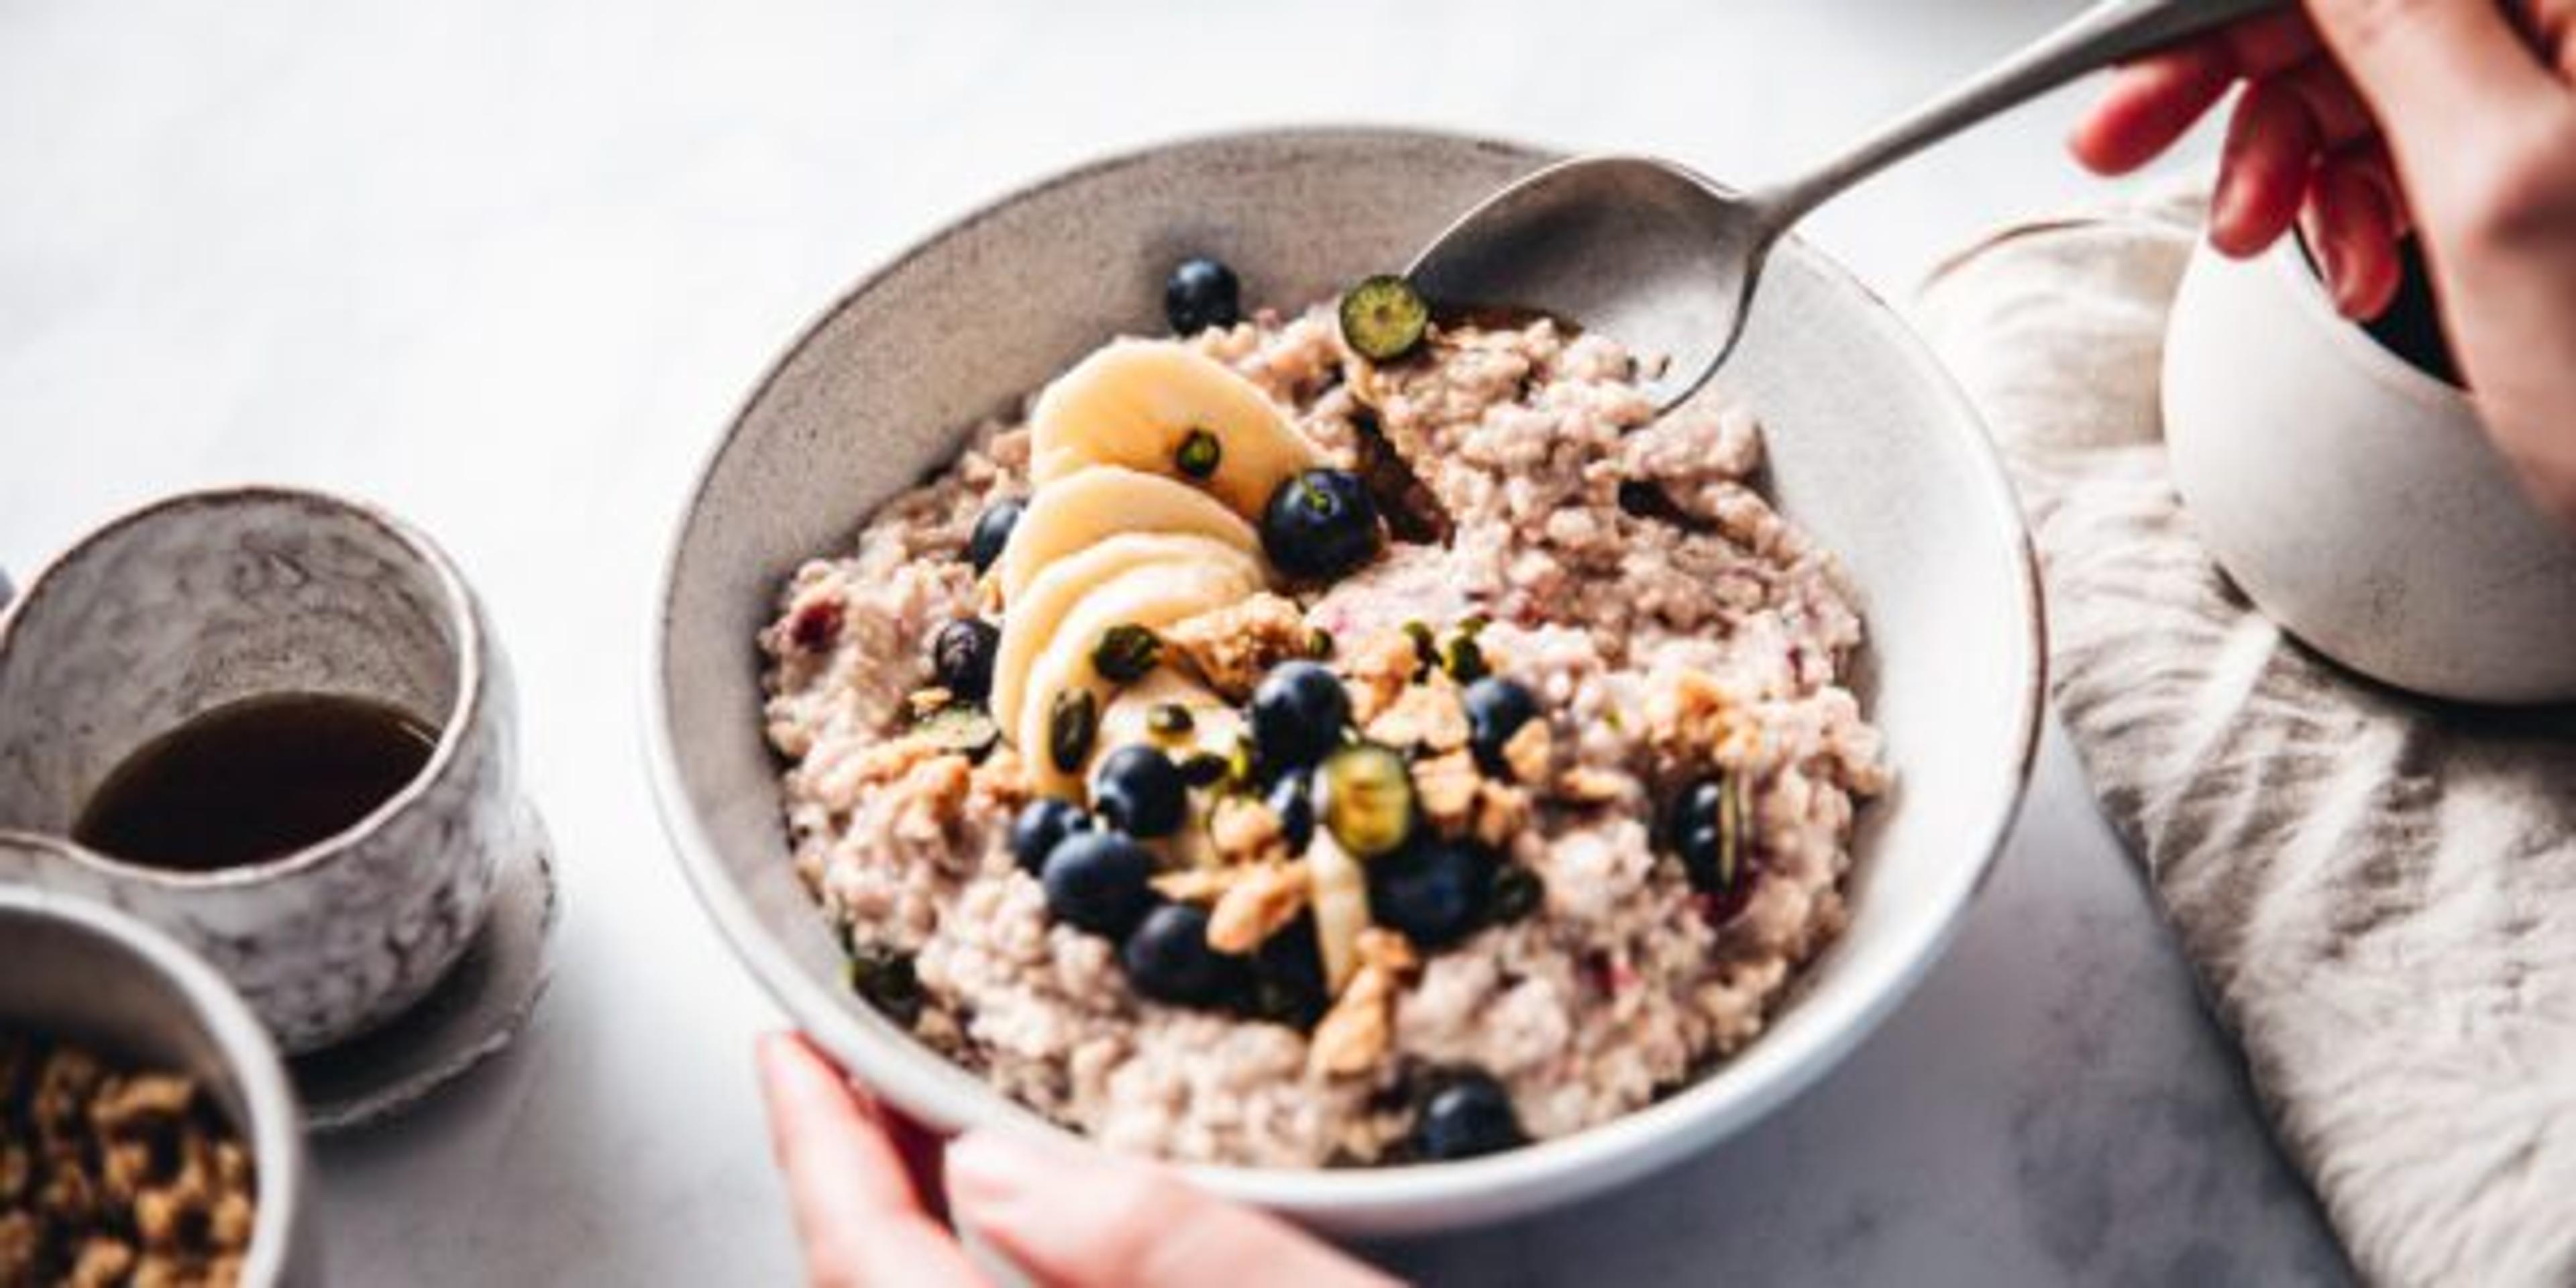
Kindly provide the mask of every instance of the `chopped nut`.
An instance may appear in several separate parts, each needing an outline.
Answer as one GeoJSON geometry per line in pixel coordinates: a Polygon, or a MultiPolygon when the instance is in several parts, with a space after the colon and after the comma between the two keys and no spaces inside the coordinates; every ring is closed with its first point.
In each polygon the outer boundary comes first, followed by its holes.
{"type": "Polygon", "coordinates": [[[929,686],[914,691],[906,696],[910,714],[917,720],[949,707],[954,702],[954,696],[948,688],[937,686],[929,686]]]}
{"type": "Polygon", "coordinates": [[[947,828],[961,818],[972,784],[972,768],[965,755],[945,754],[920,761],[899,780],[885,788],[890,831],[897,836],[926,841],[945,835],[947,828]]]}
{"type": "Polygon", "coordinates": [[[1164,640],[1211,688],[1234,702],[1246,700],[1262,675],[1279,662],[1306,656],[1312,639],[1296,602],[1275,594],[1263,593],[1178,622],[1165,630],[1164,640]]]}
{"type": "Polygon", "coordinates": [[[1310,886],[1310,874],[1302,860],[1245,868],[1245,875],[1220,896],[1212,912],[1208,932],[1208,944],[1222,953],[1248,954],[1296,918],[1305,907],[1310,886]]]}
{"type": "Polygon", "coordinates": [[[1402,977],[1416,967],[1417,960],[1408,941],[1394,932],[1373,928],[1361,934],[1356,944],[1361,966],[1314,1030],[1309,1053],[1310,1070],[1334,1077],[1368,1073],[1392,1046],[1394,997],[1402,977]]]}
{"type": "Polygon", "coordinates": [[[1210,817],[1209,834],[1217,855],[1229,863],[1250,863],[1274,856],[1274,852],[1285,850],[1282,819],[1263,802],[1246,797],[1226,797],[1217,803],[1210,817]]]}
{"type": "Polygon", "coordinates": [[[1558,799],[1581,805],[1598,805],[1612,803],[1626,795],[1629,780],[1620,775],[1591,766],[1577,765],[1567,770],[1557,778],[1553,795],[1558,799]]]}
{"type": "Polygon", "coordinates": [[[1393,703],[1365,726],[1371,739],[1397,746],[1419,746],[1436,753],[1453,751],[1466,743],[1470,731],[1464,708],[1456,689],[1417,684],[1404,690],[1393,703]]]}
{"type": "Polygon", "coordinates": [[[1738,697],[1714,677],[1698,670],[1684,670],[1670,683],[1657,689],[1649,698],[1647,714],[1649,738],[1663,750],[1693,759],[1713,756],[1724,764],[1740,764],[1753,753],[1758,743],[1758,726],[1747,716],[1738,697]]]}
{"type": "Polygon", "coordinates": [[[1462,750],[1418,762],[1412,768],[1416,797],[1426,819],[1445,835],[1456,835],[1469,821],[1484,780],[1470,753],[1462,750]]]}
{"type": "Polygon", "coordinates": [[[1386,631],[1370,637],[1350,653],[1346,675],[1355,721],[1365,726],[1394,704],[1411,685],[1420,660],[1413,640],[1402,631],[1386,631]]]}
{"type": "Polygon", "coordinates": [[[1502,849],[1526,826],[1530,812],[1530,797],[1524,789],[1487,780],[1480,787],[1470,830],[1478,840],[1491,848],[1502,849]]]}
{"type": "Polygon", "coordinates": [[[122,1283],[134,1268],[136,1257],[134,1249],[121,1241],[103,1236],[94,1236],[84,1244],[64,1283],[70,1288],[103,1288],[122,1283]]]}
{"type": "Polygon", "coordinates": [[[1529,719],[1505,742],[1502,751],[1503,762],[1515,780],[1522,783],[1536,783],[1544,780],[1553,752],[1552,732],[1544,719],[1529,719]]]}
{"type": "Polygon", "coordinates": [[[1224,867],[1196,867],[1178,869],[1158,874],[1151,879],[1151,886],[1166,898],[1179,902],[1212,904],[1243,878],[1248,869],[1224,867]]]}

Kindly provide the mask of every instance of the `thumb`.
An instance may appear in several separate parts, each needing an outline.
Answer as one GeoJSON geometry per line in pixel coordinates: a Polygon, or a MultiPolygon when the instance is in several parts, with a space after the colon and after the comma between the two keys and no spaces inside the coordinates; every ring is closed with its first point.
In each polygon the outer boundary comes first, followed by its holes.
{"type": "Polygon", "coordinates": [[[2517,30],[2500,0],[2306,0],[2306,6],[2324,41],[2368,101],[2403,164],[2416,170],[2464,150],[2459,145],[2512,114],[2544,100],[2560,87],[2517,30]]]}
{"type": "Polygon", "coordinates": [[[954,1217],[1042,1286],[1070,1288],[1113,1285],[1153,1288],[1214,1284],[1237,1288],[1295,1284],[1296,1288],[1377,1288],[1392,1281],[1284,1222],[1214,1199],[1162,1167],[989,1129],[971,1132],[950,1148],[946,1174],[954,1217]]]}

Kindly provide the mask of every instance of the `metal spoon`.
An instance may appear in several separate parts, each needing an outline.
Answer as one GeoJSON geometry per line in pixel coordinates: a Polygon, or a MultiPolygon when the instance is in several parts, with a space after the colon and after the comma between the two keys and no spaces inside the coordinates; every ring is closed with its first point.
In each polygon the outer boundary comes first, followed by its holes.
{"type": "Polygon", "coordinates": [[[1532,307],[1620,338],[1633,352],[1666,356],[1645,387],[1666,408],[1697,390],[1735,345],[1767,255],[1786,230],[1825,200],[1918,150],[2080,76],[2244,17],[2289,6],[2293,0],[2104,0],[2031,46],[1866,139],[1804,176],[1743,194],[1671,162],[1629,155],[1574,158],[1531,174],[1470,211],[1432,242],[1406,273],[1418,291],[1437,303],[1532,307]]]}

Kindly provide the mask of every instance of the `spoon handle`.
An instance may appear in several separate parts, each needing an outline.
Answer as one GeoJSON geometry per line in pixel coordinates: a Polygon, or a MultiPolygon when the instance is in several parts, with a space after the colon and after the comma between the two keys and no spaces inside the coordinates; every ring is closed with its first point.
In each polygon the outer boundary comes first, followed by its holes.
{"type": "Polygon", "coordinates": [[[1773,234],[1782,231],[1827,199],[1926,146],[2090,72],[2255,14],[2291,7],[2293,0],[2103,0],[2055,31],[1969,81],[1893,123],[1809,173],[1760,194],[1773,234]]]}

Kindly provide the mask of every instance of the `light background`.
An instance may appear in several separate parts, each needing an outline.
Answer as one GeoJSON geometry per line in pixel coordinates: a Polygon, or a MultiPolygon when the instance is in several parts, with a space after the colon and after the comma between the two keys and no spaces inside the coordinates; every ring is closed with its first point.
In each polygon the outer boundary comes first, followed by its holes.
{"type": "MultiPolygon", "coordinates": [[[[2066,0],[1745,0],[1351,4],[582,4],[449,0],[433,4],[0,0],[0,562],[21,571],[95,521],[165,490],[244,478],[309,483],[378,498],[438,533],[485,591],[521,673],[533,788],[558,840],[567,896],[554,989],[520,1049],[401,1125],[323,1148],[320,1205],[336,1277],[350,1283],[785,1283],[795,1264],[750,1081],[748,1037],[775,1017],[697,912],[653,822],[636,752],[632,695],[653,560],[695,461],[774,350],[859,271],[994,192],[1105,151],[1184,133],[1266,122],[1405,122],[1673,155],[1724,177],[1773,177],[2068,13],[2066,0]]],[[[1906,1009],[1815,1092],[1705,1159],[1576,1209],[1466,1239],[1371,1248],[1397,1268],[1456,1282],[2284,1283],[2346,1275],[2302,1188],[2271,1150],[2232,1050],[2210,1026],[2139,885],[2054,732],[2023,825],[1961,943],[1906,1009]]],[[[1995,222],[2104,196],[2057,148],[2079,98],[2062,95],[1894,173],[1818,216],[1807,232],[1894,298],[1940,253],[1995,222]]]]}

